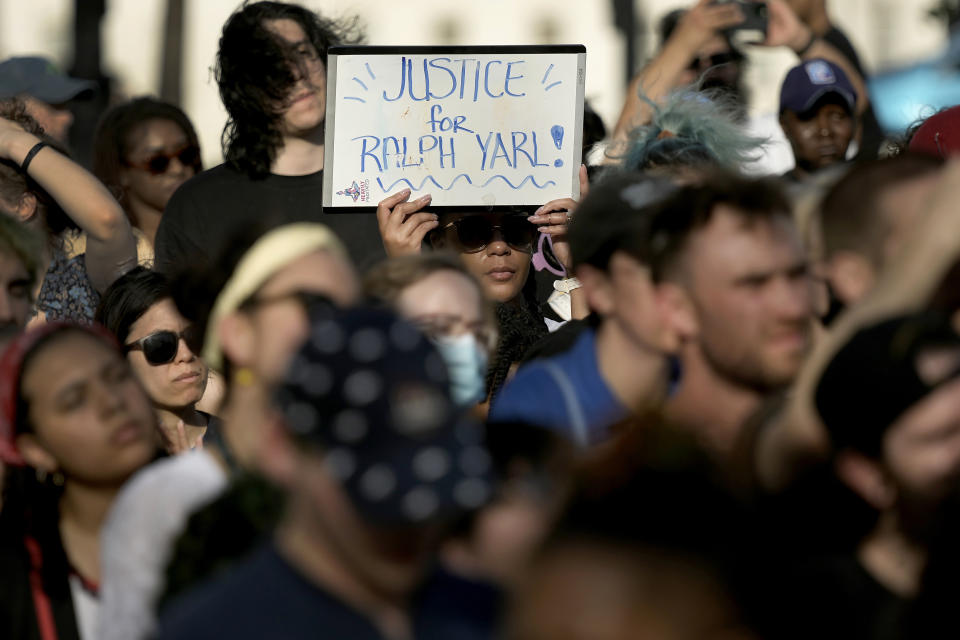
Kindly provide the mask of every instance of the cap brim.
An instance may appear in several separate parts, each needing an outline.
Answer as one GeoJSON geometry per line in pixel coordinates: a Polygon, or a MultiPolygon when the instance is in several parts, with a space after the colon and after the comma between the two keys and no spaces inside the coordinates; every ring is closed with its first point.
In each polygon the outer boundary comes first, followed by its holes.
{"type": "Polygon", "coordinates": [[[856,101],[854,96],[847,91],[837,86],[822,87],[809,97],[801,108],[793,110],[799,114],[806,114],[811,111],[822,98],[831,94],[835,94],[841,97],[851,114],[855,112],[856,101]]]}
{"type": "Polygon", "coordinates": [[[31,88],[30,95],[49,104],[61,104],[79,97],[83,94],[93,92],[97,85],[93,81],[64,77],[47,76],[35,87],[31,88]]]}

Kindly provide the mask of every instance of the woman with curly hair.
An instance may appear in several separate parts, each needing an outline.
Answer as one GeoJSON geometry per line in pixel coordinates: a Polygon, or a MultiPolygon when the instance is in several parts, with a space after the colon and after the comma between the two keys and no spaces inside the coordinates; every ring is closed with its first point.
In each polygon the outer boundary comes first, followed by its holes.
{"type": "Polygon", "coordinates": [[[138,236],[138,259],[142,264],[152,260],[154,242],[163,211],[174,192],[187,180],[202,170],[199,141],[195,129],[184,112],[174,105],[148,97],[141,97],[111,108],[101,119],[95,134],[93,172],[114,194],[125,210],[138,236]]]}
{"type": "Polygon", "coordinates": [[[242,228],[309,221],[325,223],[342,239],[355,263],[366,264],[382,257],[383,252],[373,215],[325,216],[321,206],[323,176],[327,49],[332,45],[356,42],[358,37],[355,21],[338,23],[298,5],[279,2],[245,3],[227,20],[220,39],[215,70],[220,95],[229,117],[221,139],[226,162],[191,179],[172,197],[161,220],[156,241],[157,269],[170,272],[191,263],[202,268],[229,237],[242,228]]]}

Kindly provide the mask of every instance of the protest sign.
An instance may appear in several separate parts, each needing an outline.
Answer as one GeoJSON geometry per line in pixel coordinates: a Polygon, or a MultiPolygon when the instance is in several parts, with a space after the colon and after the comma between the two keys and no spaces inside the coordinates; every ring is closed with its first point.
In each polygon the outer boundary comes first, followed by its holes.
{"type": "Polygon", "coordinates": [[[488,210],[539,205],[556,198],[579,197],[578,172],[581,160],[585,49],[582,45],[550,46],[420,47],[333,47],[328,51],[324,186],[323,203],[325,210],[369,211],[382,199],[407,187],[412,191],[411,198],[432,194],[431,210],[488,210]]]}

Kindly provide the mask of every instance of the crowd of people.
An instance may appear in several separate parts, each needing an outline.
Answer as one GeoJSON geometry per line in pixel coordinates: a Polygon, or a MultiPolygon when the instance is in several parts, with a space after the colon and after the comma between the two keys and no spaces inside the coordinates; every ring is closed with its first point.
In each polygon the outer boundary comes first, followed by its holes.
{"type": "Polygon", "coordinates": [[[960,105],[938,112],[905,132],[882,132],[873,113],[864,66],[821,0],[767,0],[760,40],[743,42],[744,3],[699,0],[663,18],[659,50],[631,83],[621,115],[609,132],[587,105],[579,196],[506,211],[438,213],[408,190],[389,195],[370,213],[335,215],[322,210],[327,50],[362,41],[358,26],[287,2],[245,1],[223,25],[214,73],[229,118],[223,133],[224,164],[204,170],[196,130],[180,108],[148,96],[119,102],[100,118],[90,172],[68,151],[69,103],[96,89],[31,56],[0,61],[0,638],[39,640],[240,638],[465,639],[939,638],[952,636],[960,503],[960,163],[960,105]],[[781,82],[778,114],[756,116],[743,85],[747,46],[788,47],[798,60],[781,82]]]}

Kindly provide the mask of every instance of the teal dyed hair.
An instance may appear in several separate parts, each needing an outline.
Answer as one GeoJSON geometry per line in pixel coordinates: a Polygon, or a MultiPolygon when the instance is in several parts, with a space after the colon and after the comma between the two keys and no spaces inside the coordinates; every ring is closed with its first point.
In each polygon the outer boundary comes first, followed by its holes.
{"type": "Polygon", "coordinates": [[[660,105],[641,93],[639,97],[651,107],[652,115],[650,122],[631,131],[623,154],[614,157],[620,159],[622,170],[641,171],[657,167],[715,166],[739,172],[745,164],[759,156],[760,146],[766,143],[767,139],[747,135],[736,121],[737,108],[720,92],[709,90],[698,90],[695,85],[669,94],[660,105]]]}

